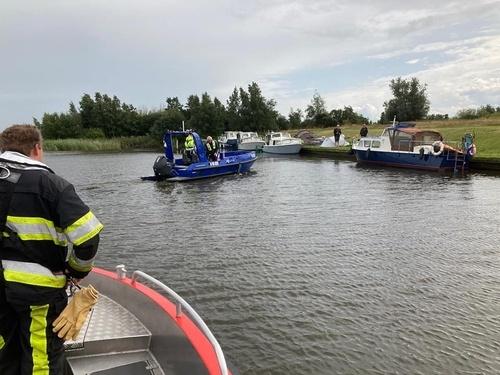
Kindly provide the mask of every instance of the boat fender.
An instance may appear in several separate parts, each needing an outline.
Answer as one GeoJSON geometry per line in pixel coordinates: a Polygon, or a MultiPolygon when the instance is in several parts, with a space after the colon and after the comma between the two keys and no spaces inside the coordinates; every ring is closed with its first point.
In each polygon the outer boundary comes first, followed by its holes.
{"type": "Polygon", "coordinates": [[[435,156],[437,156],[441,154],[444,150],[444,143],[440,141],[435,141],[432,145],[431,153],[435,156]]]}
{"type": "Polygon", "coordinates": [[[475,144],[471,144],[468,149],[467,152],[470,156],[474,156],[476,153],[477,152],[475,144]]]}
{"type": "Polygon", "coordinates": [[[155,176],[160,177],[168,177],[171,175],[173,164],[163,155],[159,155],[156,159],[153,166],[153,169],[155,176]]]}
{"type": "Polygon", "coordinates": [[[425,150],[424,149],[422,146],[419,150],[420,158],[421,159],[423,159],[425,150]]]}

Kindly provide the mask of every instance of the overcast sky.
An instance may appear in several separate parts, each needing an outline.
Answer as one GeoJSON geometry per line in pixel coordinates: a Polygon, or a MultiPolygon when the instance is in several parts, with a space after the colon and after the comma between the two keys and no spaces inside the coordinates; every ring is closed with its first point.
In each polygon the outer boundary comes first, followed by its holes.
{"type": "Polygon", "coordinates": [[[415,5],[399,0],[252,0],[239,1],[219,0],[204,1],[198,0],[46,0],[0,0],[0,129],[14,123],[32,122],[33,117],[41,119],[44,112],[66,112],[70,101],[78,103],[83,94],[99,92],[117,96],[123,101],[140,109],[159,109],[168,97],[177,96],[184,104],[189,95],[207,92],[225,103],[235,86],[246,88],[253,80],[259,84],[265,97],[276,99],[278,111],[287,116],[291,107],[305,109],[316,91],[325,99],[328,110],[348,105],[373,120],[378,120],[384,102],[391,98],[388,82],[395,77],[415,77],[427,84],[432,113],[455,114],[459,109],[487,104],[500,105],[500,0],[449,1],[419,0],[415,5]]]}

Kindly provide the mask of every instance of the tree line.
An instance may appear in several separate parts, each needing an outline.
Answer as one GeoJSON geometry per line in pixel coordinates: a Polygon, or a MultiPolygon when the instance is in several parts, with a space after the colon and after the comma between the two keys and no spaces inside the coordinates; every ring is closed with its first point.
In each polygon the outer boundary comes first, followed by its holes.
{"type": "MultiPolygon", "coordinates": [[[[35,124],[40,128],[44,137],[48,139],[121,137],[136,136],[149,136],[161,139],[165,130],[181,130],[183,122],[186,129],[194,129],[202,136],[217,136],[228,130],[255,131],[261,133],[282,129],[321,128],[347,124],[370,124],[369,119],[354,111],[351,106],[328,110],[324,99],[316,91],[305,111],[291,108],[287,118],[276,110],[276,100],[265,98],[257,83],[253,82],[246,89],[236,86],[224,105],[217,97],[212,97],[206,92],[201,95],[190,95],[184,104],[176,97],[166,97],[165,108],[160,110],[139,110],[131,104],[121,102],[119,98],[96,92],[93,97],[85,93],[77,105],[70,103],[68,111],[64,113],[44,113],[41,121],[34,119],[35,124]]],[[[384,103],[384,108],[378,123],[391,123],[395,117],[397,121],[412,121],[424,119],[435,120],[447,120],[449,115],[429,114],[430,103],[426,93],[427,85],[421,84],[417,78],[403,79],[399,77],[390,81],[390,87],[393,97],[384,103]]],[[[457,118],[472,119],[500,111],[500,107],[487,105],[477,109],[465,109],[457,112],[457,118]]]]}
{"type": "Polygon", "coordinates": [[[200,96],[191,94],[183,104],[178,97],[168,97],[165,101],[165,109],[140,111],[131,104],[121,102],[118,97],[96,92],[93,97],[85,93],[77,105],[70,103],[68,111],[64,113],[44,113],[41,121],[35,118],[34,122],[41,130],[44,137],[48,139],[121,137],[136,136],[148,136],[161,138],[166,130],[181,130],[183,122],[186,129],[194,129],[203,136],[213,135],[217,136],[228,130],[254,131],[261,133],[283,129],[300,128],[317,126],[326,127],[338,124],[369,122],[366,118],[358,114],[350,106],[328,112],[322,98],[316,93],[304,115],[300,109],[295,110],[291,109],[287,118],[276,111],[276,102],[263,96],[262,92],[257,83],[253,82],[246,89],[235,87],[225,105],[216,97],[212,97],[206,92],[200,96]]]}

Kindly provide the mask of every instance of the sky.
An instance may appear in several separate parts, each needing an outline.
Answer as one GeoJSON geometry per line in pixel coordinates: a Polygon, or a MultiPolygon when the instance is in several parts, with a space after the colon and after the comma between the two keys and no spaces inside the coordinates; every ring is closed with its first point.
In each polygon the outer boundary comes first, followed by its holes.
{"type": "Polygon", "coordinates": [[[116,95],[120,100],[143,110],[164,108],[166,97],[178,97],[183,104],[189,95],[207,93],[225,103],[235,87],[247,88],[250,83],[257,82],[266,98],[275,100],[280,113],[288,117],[291,108],[305,110],[316,92],[324,99],[328,110],[349,106],[372,120],[378,120],[384,103],[392,98],[389,86],[391,79],[417,77],[422,84],[426,84],[431,113],[455,115],[458,110],[489,104],[500,106],[500,0],[451,1],[421,0],[414,2],[395,0],[249,0],[241,1],[217,0],[206,1],[198,0],[84,0],[0,0],[0,130],[14,123],[32,123],[34,117],[40,120],[45,112],[66,112],[70,102],[78,103],[84,93],[116,95]]]}

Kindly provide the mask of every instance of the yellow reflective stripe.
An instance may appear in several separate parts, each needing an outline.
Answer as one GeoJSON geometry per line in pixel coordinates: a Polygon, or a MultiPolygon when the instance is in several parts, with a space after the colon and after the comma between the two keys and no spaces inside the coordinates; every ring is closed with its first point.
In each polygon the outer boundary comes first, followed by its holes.
{"type": "Polygon", "coordinates": [[[49,305],[45,305],[41,306],[30,306],[31,310],[30,317],[31,317],[30,334],[30,342],[32,349],[33,369],[32,371],[33,375],[49,375],[49,363],[47,351],[47,338],[46,334],[47,324],[47,316],[49,308],[49,305]]]}
{"type": "Polygon", "coordinates": [[[83,216],[72,224],[66,228],[65,232],[68,237],[73,244],[78,245],[88,240],[93,237],[100,232],[103,228],[103,226],[90,210],[88,213],[83,216]]]}
{"type": "Polygon", "coordinates": [[[25,241],[34,240],[46,240],[53,241],[56,245],[65,246],[67,245],[67,241],[61,228],[56,227],[52,221],[39,217],[28,217],[8,216],[6,223],[8,227],[16,233],[20,239],[25,241]]]}
{"type": "Polygon", "coordinates": [[[33,240],[48,240],[53,241],[56,245],[65,246],[67,245],[67,241],[54,238],[49,234],[22,234],[18,233],[18,237],[22,240],[24,241],[33,240]]]}
{"type": "Polygon", "coordinates": [[[4,342],[3,336],[0,335],[0,350],[4,347],[5,343],[5,340],[4,342]]]}
{"type": "Polygon", "coordinates": [[[10,222],[18,224],[44,224],[49,227],[55,227],[53,221],[39,217],[25,217],[11,216],[7,216],[7,221],[10,222]]]}
{"type": "Polygon", "coordinates": [[[82,260],[76,257],[75,254],[71,254],[68,260],[68,262],[69,266],[75,270],[82,272],[86,272],[91,270],[93,266],[93,264],[94,258],[93,258],[89,260],[82,260]]]}
{"type": "Polygon", "coordinates": [[[9,282],[16,282],[36,286],[50,287],[57,288],[61,288],[65,287],[66,283],[66,278],[64,277],[49,276],[36,274],[20,271],[8,269],[4,269],[4,279],[9,282]]]}
{"type": "Polygon", "coordinates": [[[76,245],[79,245],[84,242],[90,239],[100,232],[103,228],[103,226],[100,222],[97,227],[96,227],[90,232],[89,232],[85,235],[80,237],[74,241],[75,246],[76,245]]]}

